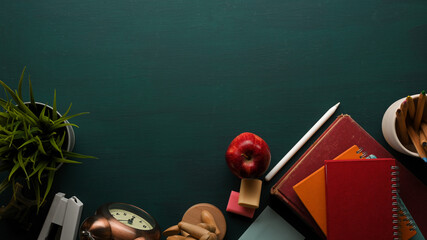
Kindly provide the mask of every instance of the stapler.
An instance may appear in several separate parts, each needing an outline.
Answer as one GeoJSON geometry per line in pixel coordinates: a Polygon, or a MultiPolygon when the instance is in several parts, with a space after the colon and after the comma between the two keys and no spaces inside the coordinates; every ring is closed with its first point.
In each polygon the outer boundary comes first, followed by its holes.
{"type": "Polygon", "coordinates": [[[66,198],[64,193],[57,193],[54,198],[43,226],[38,238],[38,240],[73,240],[77,239],[79,224],[83,207],[83,203],[76,197],[66,198]]]}

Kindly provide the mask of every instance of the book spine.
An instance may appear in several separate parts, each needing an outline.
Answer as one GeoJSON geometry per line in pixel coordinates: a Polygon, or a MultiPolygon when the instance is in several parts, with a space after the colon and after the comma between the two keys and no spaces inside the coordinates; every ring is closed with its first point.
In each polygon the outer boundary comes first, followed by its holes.
{"type": "Polygon", "coordinates": [[[392,202],[392,206],[393,226],[393,239],[396,240],[402,239],[400,238],[399,229],[399,207],[398,202],[399,182],[399,167],[397,166],[391,166],[391,182],[392,202]]]}
{"type": "Polygon", "coordinates": [[[280,201],[284,203],[298,218],[302,220],[304,224],[311,228],[311,229],[320,239],[325,240],[326,240],[326,237],[320,228],[314,220],[314,219],[310,217],[309,213],[304,212],[299,208],[289,199],[284,195],[277,189],[272,188],[270,194],[274,196],[280,201]]]}

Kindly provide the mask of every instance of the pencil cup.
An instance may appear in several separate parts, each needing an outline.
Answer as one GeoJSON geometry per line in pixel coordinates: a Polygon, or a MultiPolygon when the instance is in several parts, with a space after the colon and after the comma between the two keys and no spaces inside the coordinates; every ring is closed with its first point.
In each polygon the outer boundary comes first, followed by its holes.
{"type": "MultiPolygon", "coordinates": [[[[382,131],[385,139],[390,146],[397,151],[410,156],[416,157],[420,157],[415,148],[412,144],[408,144],[404,145],[401,140],[398,136],[397,121],[396,112],[400,107],[402,103],[406,100],[406,97],[398,100],[391,104],[384,114],[382,121],[382,131]]],[[[410,96],[414,99],[415,104],[418,101],[419,94],[410,96]]],[[[424,111],[425,113],[427,110],[426,106],[424,111]]]]}

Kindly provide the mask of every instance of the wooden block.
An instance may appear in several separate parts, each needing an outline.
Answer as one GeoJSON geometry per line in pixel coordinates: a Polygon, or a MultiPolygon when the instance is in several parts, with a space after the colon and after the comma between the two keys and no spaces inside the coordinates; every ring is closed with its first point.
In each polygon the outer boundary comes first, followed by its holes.
{"type": "Polygon", "coordinates": [[[163,232],[163,236],[165,236],[166,237],[180,234],[181,231],[179,227],[177,226],[179,225],[174,225],[176,226],[172,226],[167,229],[163,232]]]}
{"type": "Polygon", "coordinates": [[[199,226],[206,229],[211,232],[216,233],[218,236],[219,232],[219,230],[217,234],[216,232],[217,228],[215,225],[208,224],[204,222],[197,224],[199,226]]]}
{"type": "Polygon", "coordinates": [[[182,222],[178,223],[179,228],[183,230],[196,238],[199,239],[203,236],[209,233],[210,233],[209,230],[206,229],[201,227],[200,226],[185,222],[182,222]]]}
{"type": "Polygon", "coordinates": [[[240,192],[238,204],[241,206],[255,209],[259,207],[260,198],[262,186],[262,181],[258,179],[243,178],[241,181],[240,192]]]}
{"type": "MultiPolygon", "coordinates": [[[[213,226],[213,232],[217,235],[221,234],[220,233],[220,231],[217,225],[213,216],[210,212],[206,210],[202,210],[201,215],[202,222],[207,224],[209,226],[213,226]]],[[[212,232],[209,228],[208,230],[210,230],[212,232]]]]}
{"type": "Polygon", "coordinates": [[[182,219],[182,221],[189,223],[196,224],[201,223],[202,221],[201,214],[202,216],[202,211],[205,210],[212,214],[213,217],[217,226],[220,231],[220,233],[218,237],[218,240],[223,240],[226,234],[227,227],[225,218],[221,211],[215,206],[211,204],[207,203],[199,203],[189,208],[185,213],[182,219]]]}
{"type": "Polygon", "coordinates": [[[209,233],[204,235],[198,240],[216,240],[218,239],[216,234],[211,232],[209,233]]]}
{"type": "Polygon", "coordinates": [[[198,225],[196,225],[189,223],[183,222],[179,222],[181,223],[178,223],[179,228],[180,228],[189,233],[191,235],[183,238],[186,239],[191,239],[191,237],[194,237],[195,239],[206,240],[217,240],[218,238],[216,234],[198,225]]]}
{"type": "Polygon", "coordinates": [[[168,235],[167,240],[185,240],[185,237],[184,236],[176,235],[171,235],[173,236],[169,236],[168,235]]]}
{"type": "Polygon", "coordinates": [[[195,240],[197,239],[191,236],[187,236],[186,238],[185,236],[185,240],[195,240]]]}

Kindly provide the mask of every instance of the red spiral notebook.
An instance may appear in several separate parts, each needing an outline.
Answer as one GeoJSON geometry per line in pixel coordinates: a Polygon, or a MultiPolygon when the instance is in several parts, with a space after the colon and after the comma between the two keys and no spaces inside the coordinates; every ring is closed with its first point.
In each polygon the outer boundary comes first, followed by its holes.
{"type": "MultiPolygon", "coordinates": [[[[339,155],[354,145],[362,146],[365,152],[372,154],[379,158],[395,158],[387,151],[358,124],[348,115],[340,115],[321,135],[308,149],[300,158],[280,179],[271,189],[271,194],[277,197],[293,210],[298,216],[317,232],[319,236],[325,238],[323,233],[292,187],[324,165],[324,160],[332,159],[339,155]]],[[[400,168],[400,196],[422,232],[427,232],[427,207],[424,206],[427,201],[427,187],[407,169],[397,161],[397,163],[400,168]]]]}
{"type": "Polygon", "coordinates": [[[398,213],[397,198],[398,180],[395,159],[356,159],[354,160],[325,160],[325,169],[327,224],[328,240],[337,240],[341,239],[352,240],[366,239],[364,240],[391,239],[399,239],[398,226],[398,213]]]}

